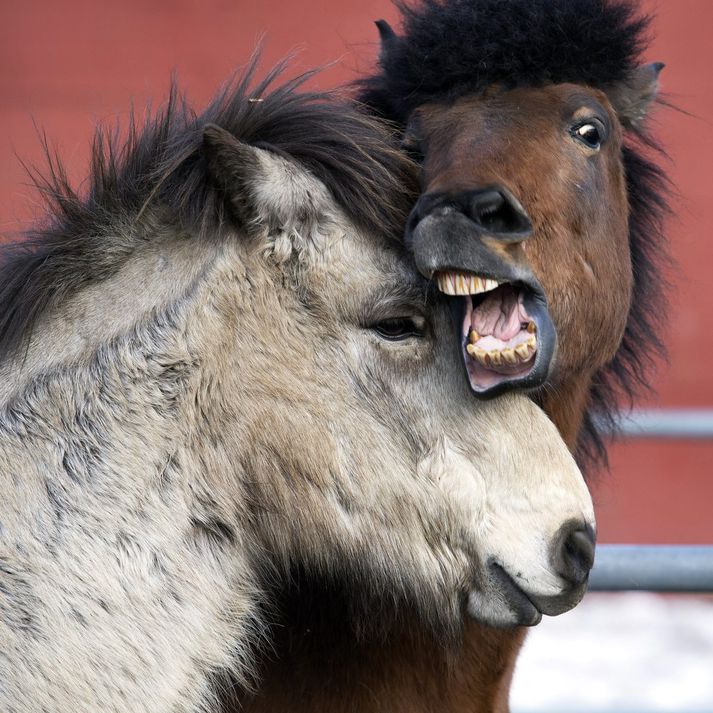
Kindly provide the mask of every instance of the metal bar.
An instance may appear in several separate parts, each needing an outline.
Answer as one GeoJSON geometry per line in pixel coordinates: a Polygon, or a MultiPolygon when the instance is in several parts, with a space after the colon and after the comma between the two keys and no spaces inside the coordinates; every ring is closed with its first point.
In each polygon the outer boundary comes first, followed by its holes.
{"type": "Polygon", "coordinates": [[[622,415],[617,425],[613,430],[600,423],[599,428],[602,433],[612,435],[617,435],[625,437],[653,438],[696,439],[713,439],[713,409],[648,409],[633,410],[629,415],[622,415]]]}
{"type": "Polygon", "coordinates": [[[596,550],[595,563],[589,579],[589,591],[609,591],[642,590],[658,592],[713,592],[713,545],[678,546],[668,545],[599,545],[596,550]]]}

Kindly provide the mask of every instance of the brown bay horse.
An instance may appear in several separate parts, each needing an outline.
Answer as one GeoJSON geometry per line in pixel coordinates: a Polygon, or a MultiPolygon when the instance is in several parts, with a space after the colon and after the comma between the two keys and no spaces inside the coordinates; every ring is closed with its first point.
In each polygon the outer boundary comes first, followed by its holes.
{"type": "Polygon", "coordinates": [[[662,220],[666,213],[665,180],[646,148],[656,148],[643,122],[656,96],[661,63],[641,64],[649,22],[626,0],[453,0],[426,0],[415,8],[404,7],[404,33],[400,37],[383,21],[377,22],[382,42],[379,73],[360,82],[361,99],[377,113],[401,124],[404,145],[422,161],[422,194],[411,215],[406,236],[421,271],[438,282],[442,292],[471,296],[469,329],[464,328],[462,348],[473,391],[485,397],[513,388],[545,388],[536,393],[569,443],[583,459],[605,455],[591,422],[591,406],[604,418],[615,408],[612,389],[632,395],[643,382],[650,357],[659,347],[655,326],[661,322],[664,245],[662,220]],[[556,348],[550,323],[556,328],[556,348]]]}
{"type": "MultiPolygon", "coordinates": [[[[483,399],[513,389],[526,389],[545,409],[584,466],[604,462],[607,454],[594,426],[594,413],[604,420],[615,418],[617,395],[632,398],[645,383],[647,367],[660,346],[655,330],[662,317],[665,197],[665,179],[649,153],[655,148],[643,121],[656,96],[660,64],[642,64],[649,23],[630,2],[615,0],[424,0],[414,5],[400,4],[404,29],[398,35],[383,21],[378,22],[382,43],[379,71],[358,84],[360,101],[401,127],[404,145],[422,164],[422,193],[411,214],[405,237],[421,272],[451,296],[461,354],[471,390],[483,399]]],[[[406,618],[397,634],[381,640],[357,640],[336,651],[332,646],[333,624],[319,628],[320,618],[333,623],[334,602],[316,598],[311,613],[294,612],[249,711],[362,711],[398,713],[507,711],[510,681],[525,629],[497,629],[467,621],[460,649],[445,649],[406,618]]]]}

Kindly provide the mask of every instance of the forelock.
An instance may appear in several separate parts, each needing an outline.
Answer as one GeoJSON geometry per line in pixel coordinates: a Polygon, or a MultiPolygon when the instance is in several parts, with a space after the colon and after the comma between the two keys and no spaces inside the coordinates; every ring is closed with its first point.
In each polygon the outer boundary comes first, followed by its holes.
{"type": "Polygon", "coordinates": [[[495,83],[508,87],[543,85],[549,83],[573,82],[601,88],[622,79],[637,65],[646,46],[649,20],[629,0],[419,0],[411,4],[396,0],[403,19],[402,31],[393,40],[376,73],[357,84],[361,99],[387,118],[402,122],[414,108],[428,101],[449,101],[465,94],[478,93],[495,83]]]}

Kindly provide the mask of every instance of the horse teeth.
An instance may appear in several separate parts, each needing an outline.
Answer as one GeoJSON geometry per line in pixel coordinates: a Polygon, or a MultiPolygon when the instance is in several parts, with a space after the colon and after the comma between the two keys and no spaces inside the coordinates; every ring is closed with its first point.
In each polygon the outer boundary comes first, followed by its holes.
{"type": "Polygon", "coordinates": [[[503,358],[502,352],[496,350],[488,352],[491,363],[496,366],[500,366],[502,364],[503,358]]]}
{"type": "Polygon", "coordinates": [[[517,364],[518,362],[514,349],[510,348],[506,348],[501,351],[502,358],[509,364],[517,364]]]}
{"type": "Polygon", "coordinates": [[[441,292],[451,295],[453,292],[451,287],[451,283],[449,274],[445,273],[438,273],[437,280],[438,287],[441,292]]]}
{"type": "Polygon", "coordinates": [[[533,335],[528,341],[521,343],[515,347],[506,347],[501,350],[496,350],[489,351],[477,346],[476,343],[481,337],[476,330],[472,330],[469,336],[469,342],[466,346],[467,353],[483,365],[487,367],[496,366],[500,366],[504,364],[515,365],[519,363],[525,363],[531,359],[536,350],[536,341],[533,335]]]}
{"type": "Polygon", "coordinates": [[[521,360],[526,361],[530,356],[530,352],[528,348],[528,343],[523,343],[515,347],[514,351],[521,360]]]}
{"type": "Polygon", "coordinates": [[[437,275],[437,284],[440,291],[449,295],[462,295],[464,296],[478,294],[494,290],[501,284],[497,281],[492,279],[477,276],[467,273],[439,272],[437,275]]]}
{"type": "Polygon", "coordinates": [[[472,294],[478,294],[494,290],[501,284],[498,281],[487,278],[481,278],[475,277],[475,283],[474,288],[472,294]]]}
{"type": "Polygon", "coordinates": [[[536,331],[536,327],[534,322],[530,321],[527,325],[527,331],[533,335],[536,331]]]}
{"type": "Polygon", "coordinates": [[[467,344],[467,350],[468,354],[475,358],[476,360],[484,366],[488,366],[489,364],[488,352],[487,351],[472,344],[467,344]]]}
{"type": "Polygon", "coordinates": [[[480,362],[485,365],[488,352],[485,350],[473,344],[467,344],[467,350],[468,354],[475,358],[480,362]]]}

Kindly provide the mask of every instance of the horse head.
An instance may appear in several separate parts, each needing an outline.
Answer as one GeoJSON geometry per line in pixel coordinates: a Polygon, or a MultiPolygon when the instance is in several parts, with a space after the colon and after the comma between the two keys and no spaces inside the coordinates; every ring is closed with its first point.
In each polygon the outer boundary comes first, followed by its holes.
{"type": "Polygon", "coordinates": [[[662,179],[636,141],[645,136],[643,122],[656,97],[661,63],[643,64],[640,59],[647,24],[631,4],[608,0],[564,1],[426,0],[404,11],[404,34],[398,35],[381,21],[381,71],[361,83],[362,99],[381,114],[402,123],[404,147],[420,160],[422,192],[412,211],[405,235],[420,270],[454,300],[462,356],[473,392],[485,398],[515,388],[537,389],[568,443],[575,447],[594,380],[594,401],[605,411],[612,406],[612,384],[631,392],[657,342],[653,334],[661,309],[651,305],[661,291],[654,277],[655,254],[661,244],[662,179]]]}
{"type": "MultiPolygon", "coordinates": [[[[542,614],[559,614],[581,599],[593,556],[594,526],[589,494],[551,424],[527,398],[518,394],[493,403],[475,403],[461,377],[446,300],[429,286],[400,243],[361,228],[331,196],[328,179],[322,182],[290,155],[242,142],[227,130],[211,125],[204,127],[204,152],[210,177],[224,197],[241,245],[240,272],[250,278],[251,294],[230,310],[238,321],[233,331],[241,337],[234,371],[241,379],[229,389],[238,401],[249,383],[250,407],[241,408],[241,432],[250,436],[239,444],[244,471],[251,474],[254,498],[265,505],[256,521],[266,551],[279,553],[278,562],[324,576],[325,571],[352,583],[352,591],[388,591],[397,572],[401,599],[412,601],[435,622],[457,625],[462,595],[471,616],[496,625],[537,623],[542,614]],[[370,514],[378,508],[378,526],[370,514]]],[[[360,150],[379,156],[372,125],[360,140],[360,150]]]]}
{"type": "Polygon", "coordinates": [[[492,87],[480,97],[461,97],[450,105],[426,104],[412,113],[404,138],[406,147],[423,155],[422,193],[411,214],[406,236],[421,272],[437,280],[441,292],[458,297],[463,355],[474,393],[491,396],[507,389],[539,386],[550,378],[561,381],[581,372],[581,354],[586,351],[592,371],[611,361],[619,347],[628,318],[633,279],[628,244],[628,198],[622,158],[623,125],[641,119],[655,93],[657,67],[647,64],[607,92],[573,84],[507,89],[492,87]],[[554,323],[560,338],[556,351],[554,323]],[[556,352],[555,373],[550,372],[556,352]]]}

